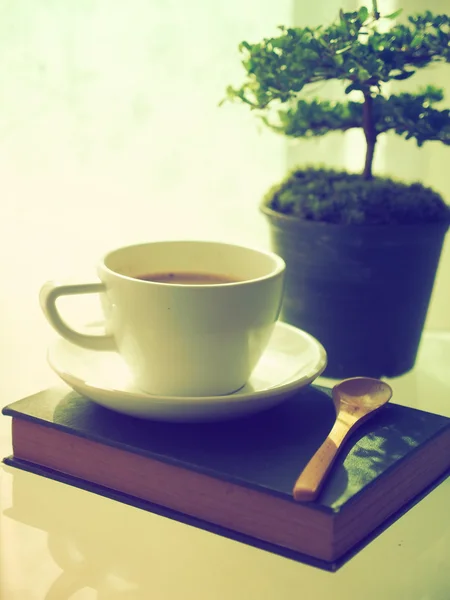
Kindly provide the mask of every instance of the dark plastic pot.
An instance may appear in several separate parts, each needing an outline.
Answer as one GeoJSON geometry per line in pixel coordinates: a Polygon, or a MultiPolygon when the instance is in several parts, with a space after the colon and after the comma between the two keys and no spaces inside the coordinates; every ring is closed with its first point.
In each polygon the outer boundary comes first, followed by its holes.
{"type": "Polygon", "coordinates": [[[345,226],[301,220],[275,212],[263,204],[261,209],[270,223],[273,250],[285,259],[286,265],[286,284],[281,319],[311,333],[323,344],[328,354],[328,365],[323,376],[340,379],[353,376],[394,377],[409,371],[414,365],[442,247],[449,223],[412,225],[366,226],[345,226]]]}

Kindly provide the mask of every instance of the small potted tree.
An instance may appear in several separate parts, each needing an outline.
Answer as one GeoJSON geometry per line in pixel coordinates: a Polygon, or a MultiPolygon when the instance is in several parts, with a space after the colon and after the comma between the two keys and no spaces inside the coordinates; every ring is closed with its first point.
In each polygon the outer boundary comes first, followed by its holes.
{"type": "Polygon", "coordinates": [[[414,138],[419,146],[430,140],[450,145],[450,111],[439,106],[444,93],[431,85],[415,93],[387,94],[387,82],[409,79],[419,70],[439,61],[450,62],[450,16],[427,13],[409,16],[406,24],[394,24],[399,12],[381,17],[375,0],[370,10],[365,6],[354,12],[341,12],[335,22],[325,27],[280,28],[281,34],[254,44],[244,42],[240,45],[246,77],[242,87],[228,87],[227,98],[245,103],[273,130],[294,139],[325,135],[329,132],[360,128],[364,133],[366,149],[362,174],[333,170],[320,165],[298,167],[268,192],[260,207],[270,222],[272,245],[287,262],[285,298],[281,315],[283,319],[314,334],[327,348],[329,363],[324,375],[334,378],[362,375],[371,376],[397,376],[410,370],[414,365],[444,238],[450,222],[450,210],[439,194],[419,183],[408,184],[372,174],[376,141],[389,130],[407,139],[414,138]],[[316,82],[341,81],[348,100],[344,102],[332,102],[305,95],[316,82]]]}

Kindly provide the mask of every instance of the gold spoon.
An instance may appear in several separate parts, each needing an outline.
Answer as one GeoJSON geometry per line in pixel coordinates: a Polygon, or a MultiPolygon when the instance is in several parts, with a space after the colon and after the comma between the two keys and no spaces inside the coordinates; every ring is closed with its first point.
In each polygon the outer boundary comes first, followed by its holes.
{"type": "Polygon", "coordinates": [[[298,501],[312,501],[318,496],[325,479],[333,464],[341,447],[350,434],[375,412],[388,402],[392,396],[392,390],[389,385],[377,379],[362,377],[343,380],[332,389],[332,396],[336,411],[336,420],[327,438],[308,463],[296,481],[293,491],[294,499],[298,501]]]}

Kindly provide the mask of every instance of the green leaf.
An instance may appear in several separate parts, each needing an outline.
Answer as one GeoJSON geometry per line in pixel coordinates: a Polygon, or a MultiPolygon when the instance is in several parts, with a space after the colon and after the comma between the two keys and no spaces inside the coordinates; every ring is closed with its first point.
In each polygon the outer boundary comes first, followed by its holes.
{"type": "Polygon", "coordinates": [[[414,75],[415,71],[405,71],[397,75],[395,75],[392,77],[396,80],[405,80],[414,75]]]}
{"type": "Polygon", "coordinates": [[[329,45],[322,37],[315,37],[315,40],[324,48],[328,49],[329,45]]]}
{"type": "Polygon", "coordinates": [[[366,69],[362,68],[359,68],[358,71],[358,77],[362,80],[366,80],[370,78],[370,74],[369,73],[366,69]]]}
{"type": "Polygon", "coordinates": [[[390,19],[393,20],[394,19],[398,16],[403,12],[403,9],[400,9],[394,12],[389,14],[390,15],[386,15],[382,18],[390,19]]]}
{"type": "Polygon", "coordinates": [[[364,23],[367,19],[369,15],[369,12],[366,6],[361,6],[358,12],[358,15],[361,20],[362,23],[364,23]]]}
{"type": "Polygon", "coordinates": [[[413,48],[415,48],[421,45],[423,40],[423,36],[420,34],[416,34],[409,45],[413,48]]]}
{"type": "Polygon", "coordinates": [[[348,25],[347,21],[346,16],[343,10],[341,9],[339,12],[340,22],[341,24],[341,28],[346,31],[348,30],[348,25]]]}
{"type": "Polygon", "coordinates": [[[284,46],[285,44],[285,42],[283,38],[281,38],[275,39],[277,38],[270,40],[270,43],[273,48],[279,48],[284,46]]]}
{"type": "Polygon", "coordinates": [[[242,41],[239,45],[239,51],[242,51],[244,49],[251,51],[251,47],[249,43],[245,41],[242,41]]]}

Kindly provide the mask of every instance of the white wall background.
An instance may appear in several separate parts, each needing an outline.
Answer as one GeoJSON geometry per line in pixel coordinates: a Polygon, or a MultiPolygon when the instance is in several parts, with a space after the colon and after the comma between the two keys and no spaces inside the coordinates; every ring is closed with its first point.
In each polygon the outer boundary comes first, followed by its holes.
{"type": "MultiPolygon", "coordinates": [[[[14,397],[35,391],[37,380],[45,387],[52,376],[45,364],[45,349],[52,334],[38,307],[37,296],[41,283],[50,278],[93,277],[95,263],[103,252],[118,245],[149,239],[176,238],[215,238],[268,247],[267,227],[256,208],[262,194],[302,154],[294,154],[282,138],[260,129],[250,112],[241,106],[217,107],[227,83],[240,83],[242,75],[237,47],[241,40],[255,41],[274,32],[277,25],[289,23],[293,16],[291,0],[228,0],[224,2],[151,0],[0,0],[0,394],[6,403],[14,388],[14,397]]],[[[395,154],[396,167],[407,175],[417,175],[449,196],[449,183],[445,170],[449,149],[426,148],[419,154],[408,144],[408,154],[395,154]]],[[[445,265],[441,271],[430,320],[431,326],[450,328],[447,304],[450,288],[448,247],[445,265]]],[[[305,3],[298,0],[294,17],[311,24],[334,17],[340,2],[305,3]]],[[[326,161],[342,147],[340,139],[330,137],[318,151],[326,161]]],[[[421,1],[420,7],[447,9],[447,2],[421,1]]],[[[81,304],[77,316],[84,318],[85,305],[81,304]]],[[[311,144],[306,151],[308,157],[315,156],[311,144]]],[[[342,5],[350,9],[352,3],[346,0],[342,5]]]]}
{"type": "Polygon", "coordinates": [[[243,76],[237,46],[245,38],[256,41],[290,19],[290,0],[230,0],[226,2],[151,0],[0,0],[0,351],[0,390],[3,400],[13,388],[15,396],[35,391],[36,380],[47,386],[50,374],[45,364],[46,347],[52,334],[36,303],[40,286],[46,279],[94,276],[94,264],[103,252],[118,245],[152,239],[175,238],[223,239],[268,247],[267,227],[256,206],[265,189],[285,173],[284,141],[268,132],[259,132],[253,116],[240,106],[217,107],[228,83],[238,83],[243,76]],[[33,388],[27,383],[29,373],[33,388]]]}

